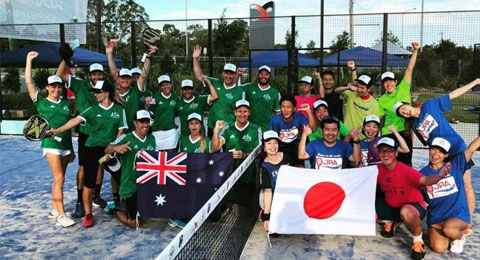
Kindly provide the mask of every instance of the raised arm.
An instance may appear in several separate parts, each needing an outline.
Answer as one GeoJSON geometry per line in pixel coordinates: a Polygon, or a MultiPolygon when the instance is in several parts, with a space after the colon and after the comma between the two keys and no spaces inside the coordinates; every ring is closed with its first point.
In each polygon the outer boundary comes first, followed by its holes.
{"type": "Polygon", "coordinates": [[[109,42],[106,47],[106,52],[108,59],[108,64],[110,72],[111,75],[115,83],[116,81],[117,83],[118,75],[118,70],[116,67],[114,60],[113,54],[114,46],[109,42]]]}
{"type": "Polygon", "coordinates": [[[67,73],[67,67],[66,62],[62,59],[60,63],[58,68],[57,69],[56,76],[60,77],[64,82],[68,82],[69,78],[69,75],[67,73]]]}
{"type": "Polygon", "coordinates": [[[355,66],[355,62],[353,61],[348,61],[347,65],[351,73],[351,83],[354,84],[355,84],[355,82],[357,78],[357,74],[356,70],[357,70],[355,66]]]}
{"type": "Polygon", "coordinates": [[[465,151],[465,156],[467,161],[471,161],[470,160],[476,150],[477,151],[480,147],[480,136],[479,136],[471,142],[468,147],[465,151]]]}
{"type": "Polygon", "coordinates": [[[34,101],[36,99],[37,91],[34,84],[33,85],[32,70],[32,60],[36,58],[39,54],[38,52],[32,51],[27,54],[26,62],[25,75],[25,80],[30,98],[34,101]]]}
{"type": "Polygon", "coordinates": [[[225,123],[224,121],[218,120],[216,123],[211,141],[211,146],[212,152],[216,152],[220,150],[224,143],[225,142],[223,138],[220,137],[220,132],[223,127],[224,127],[225,123]]]}
{"type": "Polygon", "coordinates": [[[201,57],[202,47],[198,45],[195,45],[194,50],[192,55],[193,61],[194,72],[195,78],[199,81],[203,81],[203,77],[204,75],[200,66],[199,59],[200,55],[201,57]]]}
{"type": "Polygon", "coordinates": [[[319,98],[323,99],[324,97],[325,99],[325,90],[323,85],[323,81],[319,72],[314,72],[313,75],[317,82],[318,82],[319,88],[319,98]]]}
{"type": "Polygon", "coordinates": [[[243,75],[246,71],[246,70],[242,68],[237,68],[236,73],[235,73],[233,82],[236,84],[240,83],[238,82],[242,74],[243,75]]]}
{"type": "Polygon", "coordinates": [[[411,56],[404,76],[408,84],[411,84],[413,72],[415,65],[420,46],[418,42],[412,42],[413,51],[411,56]]]}
{"type": "Polygon", "coordinates": [[[147,81],[148,74],[150,69],[151,62],[151,58],[153,55],[153,54],[157,52],[158,48],[157,46],[149,46],[149,49],[147,53],[147,58],[144,63],[143,65],[142,72],[138,80],[138,86],[142,92],[143,91],[145,90],[145,84],[147,81]]]}
{"type": "Polygon", "coordinates": [[[349,158],[350,161],[355,162],[359,162],[361,159],[361,148],[359,140],[359,129],[355,128],[351,130],[350,135],[352,136],[353,140],[353,152],[351,156],[349,158]]]}
{"type": "Polygon", "coordinates": [[[298,110],[307,113],[308,124],[311,130],[311,131],[315,131],[317,127],[315,119],[309,104],[307,103],[303,103],[298,110]]]}
{"type": "Polygon", "coordinates": [[[394,125],[393,123],[392,125],[388,126],[388,130],[392,132],[395,136],[399,144],[399,149],[397,150],[401,153],[409,153],[410,151],[410,150],[404,138],[399,134],[394,125]]]}
{"type": "Polygon", "coordinates": [[[210,81],[206,76],[203,76],[204,80],[204,81],[208,86],[210,94],[209,97],[209,102],[210,104],[217,100],[218,99],[218,95],[216,91],[216,90],[213,85],[210,81]]]}
{"type": "Polygon", "coordinates": [[[298,158],[301,159],[307,159],[310,157],[306,151],[306,142],[308,135],[310,135],[312,132],[311,128],[308,126],[304,126],[303,131],[298,147],[298,158]]]}
{"type": "Polygon", "coordinates": [[[439,181],[446,176],[447,176],[450,171],[451,167],[451,163],[447,163],[440,171],[438,174],[426,176],[422,176],[420,180],[420,184],[425,186],[429,186],[435,184],[439,181]]]}
{"type": "Polygon", "coordinates": [[[475,79],[475,80],[460,88],[456,89],[449,94],[450,100],[452,100],[464,94],[477,85],[480,85],[480,78],[475,79]]]}
{"type": "Polygon", "coordinates": [[[351,91],[355,92],[357,88],[351,83],[350,83],[346,86],[344,86],[335,88],[334,92],[338,94],[339,94],[347,90],[351,90],[351,91]]]}

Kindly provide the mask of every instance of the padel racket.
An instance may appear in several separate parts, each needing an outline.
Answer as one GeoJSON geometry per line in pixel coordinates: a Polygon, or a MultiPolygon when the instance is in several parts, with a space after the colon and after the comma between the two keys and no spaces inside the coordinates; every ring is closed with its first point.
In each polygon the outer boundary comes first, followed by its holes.
{"type": "MultiPolygon", "coordinates": [[[[145,46],[145,50],[148,51],[149,47],[153,45],[159,46],[159,43],[158,43],[161,38],[160,30],[148,27],[148,28],[145,29],[142,34],[144,46],[145,46]]],[[[145,52],[142,58],[142,62],[145,62],[146,57],[146,53],[145,52]]]]}
{"type": "Polygon", "coordinates": [[[48,133],[46,132],[51,129],[48,122],[46,118],[40,115],[32,115],[28,120],[25,125],[23,130],[23,134],[28,140],[33,141],[38,141],[48,137],[51,137],[58,142],[62,142],[62,138],[48,133]]]}

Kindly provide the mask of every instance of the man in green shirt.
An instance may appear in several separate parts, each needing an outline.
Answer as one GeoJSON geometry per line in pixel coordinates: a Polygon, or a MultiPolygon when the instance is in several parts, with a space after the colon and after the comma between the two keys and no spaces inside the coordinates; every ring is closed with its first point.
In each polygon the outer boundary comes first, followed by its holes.
{"type": "MultiPolygon", "coordinates": [[[[250,105],[248,101],[244,100],[238,100],[235,105],[235,116],[236,118],[234,123],[225,123],[224,121],[218,120],[214,129],[210,147],[214,151],[219,150],[224,144],[226,151],[231,152],[234,159],[234,168],[238,167],[249,154],[260,144],[261,137],[261,128],[248,120],[250,113],[250,105]]],[[[245,171],[233,188],[230,194],[233,202],[241,206],[242,215],[248,215],[252,202],[255,191],[255,180],[256,174],[255,165],[251,164],[245,171]]]]}
{"type": "MultiPolygon", "coordinates": [[[[212,104],[208,117],[207,125],[208,127],[208,135],[210,138],[213,134],[213,129],[215,126],[216,121],[221,120],[229,122],[235,121],[235,117],[233,113],[235,106],[235,102],[245,98],[245,93],[242,87],[236,86],[236,81],[239,77],[236,73],[237,69],[235,65],[227,62],[224,66],[222,75],[223,81],[217,78],[209,77],[208,78],[216,89],[218,96],[218,100],[212,104]]],[[[199,45],[196,45],[192,55],[195,78],[199,81],[204,82],[204,75],[200,66],[199,59],[202,49],[199,45]]]]}
{"type": "Polygon", "coordinates": [[[250,83],[242,85],[246,95],[246,99],[249,103],[254,104],[251,108],[249,120],[254,123],[261,127],[262,131],[266,131],[269,130],[270,121],[272,117],[280,112],[280,106],[279,102],[280,98],[280,92],[276,89],[270,86],[269,83],[271,75],[271,69],[266,65],[264,65],[259,68],[258,73],[258,83],[250,83]]]}
{"type": "Polygon", "coordinates": [[[137,152],[142,149],[149,150],[155,150],[155,139],[152,134],[148,134],[151,118],[149,112],[145,110],[140,110],[136,112],[134,119],[135,130],[119,137],[112,143],[107,146],[105,150],[106,154],[116,153],[122,165],[122,171],[120,183],[120,196],[122,204],[122,210],[116,211],[117,218],[124,224],[130,227],[134,228],[137,226],[136,217],[137,209],[136,180],[135,159],[137,152]]]}
{"type": "Polygon", "coordinates": [[[403,78],[399,85],[393,72],[384,72],[381,76],[381,83],[385,91],[385,93],[378,99],[379,109],[379,116],[381,117],[382,125],[382,136],[386,136],[396,140],[396,138],[388,128],[392,123],[405,140],[411,152],[405,154],[401,153],[397,159],[402,162],[408,165],[412,165],[411,161],[412,157],[413,145],[410,133],[410,129],[406,128],[404,119],[397,116],[393,109],[394,105],[398,102],[402,102],[411,103],[411,95],[410,91],[413,73],[419,49],[419,43],[412,42],[413,51],[403,78]]]}

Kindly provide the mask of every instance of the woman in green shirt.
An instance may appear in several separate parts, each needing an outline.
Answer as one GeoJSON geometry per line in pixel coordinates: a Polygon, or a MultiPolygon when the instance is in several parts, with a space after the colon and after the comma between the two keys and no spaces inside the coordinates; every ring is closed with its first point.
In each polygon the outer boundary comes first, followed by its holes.
{"type": "MultiPolygon", "coordinates": [[[[65,177],[66,168],[69,162],[73,160],[74,156],[72,146],[71,133],[67,132],[59,135],[63,140],[59,142],[50,137],[46,138],[42,140],[43,155],[45,156],[52,172],[53,177],[52,194],[52,208],[48,218],[56,218],[56,225],[67,227],[75,224],[74,220],[66,214],[64,209],[63,188],[65,177]]],[[[48,77],[48,84],[45,88],[48,94],[46,98],[40,95],[33,84],[32,75],[32,61],[40,54],[33,51],[28,53],[26,61],[25,78],[27,86],[28,92],[39,114],[45,117],[48,121],[51,127],[59,127],[68,121],[71,117],[71,110],[69,102],[60,98],[63,85],[63,81],[58,76],[52,76],[48,77]]]]}

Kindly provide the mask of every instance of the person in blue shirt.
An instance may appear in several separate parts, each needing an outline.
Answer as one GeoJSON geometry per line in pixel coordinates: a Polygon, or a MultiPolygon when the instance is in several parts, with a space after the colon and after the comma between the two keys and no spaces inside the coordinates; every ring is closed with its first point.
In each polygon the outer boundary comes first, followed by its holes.
{"type": "Polygon", "coordinates": [[[305,125],[307,125],[314,131],[316,128],[315,120],[310,107],[307,103],[303,104],[302,105],[299,110],[304,112],[308,115],[308,119],[300,113],[295,111],[296,103],[294,97],[290,95],[287,95],[282,97],[280,101],[281,113],[274,116],[270,122],[270,129],[276,132],[279,136],[279,150],[290,155],[290,165],[300,167],[304,167],[304,162],[298,158],[297,151],[298,143],[302,132],[305,125]]]}
{"type": "MultiPolygon", "coordinates": [[[[467,147],[463,139],[451,126],[444,113],[452,109],[452,100],[464,94],[477,85],[480,85],[480,78],[478,78],[468,84],[449,93],[439,97],[428,100],[423,104],[421,108],[414,107],[407,103],[397,102],[394,106],[394,112],[399,116],[406,118],[411,118],[413,121],[412,128],[419,139],[424,145],[431,145],[433,140],[437,137],[442,137],[449,141],[451,145],[449,155],[451,157],[464,152],[467,147]]],[[[471,218],[473,218],[476,200],[471,181],[471,171],[467,170],[464,175],[464,181],[471,218]]]]}
{"type": "Polygon", "coordinates": [[[328,116],[322,119],[320,126],[322,130],[323,138],[310,142],[306,145],[306,140],[308,136],[312,131],[309,126],[305,126],[298,147],[298,157],[301,159],[311,159],[311,167],[315,169],[339,169],[346,168],[349,164],[349,162],[358,163],[361,157],[361,153],[359,135],[359,129],[352,129],[350,133],[353,140],[353,150],[350,144],[340,140],[337,140],[340,125],[339,120],[335,117],[328,116]]]}
{"type": "Polygon", "coordinates": [[[471,220],[464,187],[464,172],[470,167],[468,162],[471,158],[473,154],[480,146],[480,137],[476,138],[463,153],[459,153],[455,156],[449,158],[449,153],[452,147],[450,142],[446,139],[439,137],[435,137],[432,142],[429,151],[429,165],[424,167],[420,172],[425,176],[434,175],[445,167],[450,167],[450,173],[435,184],[430,186],[426,186],[426,196],[428,204],[427,213],[427,224],[429,228],[430,247],[436,252],[441,254],[447,251],[449,243],[449,239],[453,239],[450,248],[450,252],[458,254],[462,252],[465,241],[465,232],[468,228],[471,220]]]}

